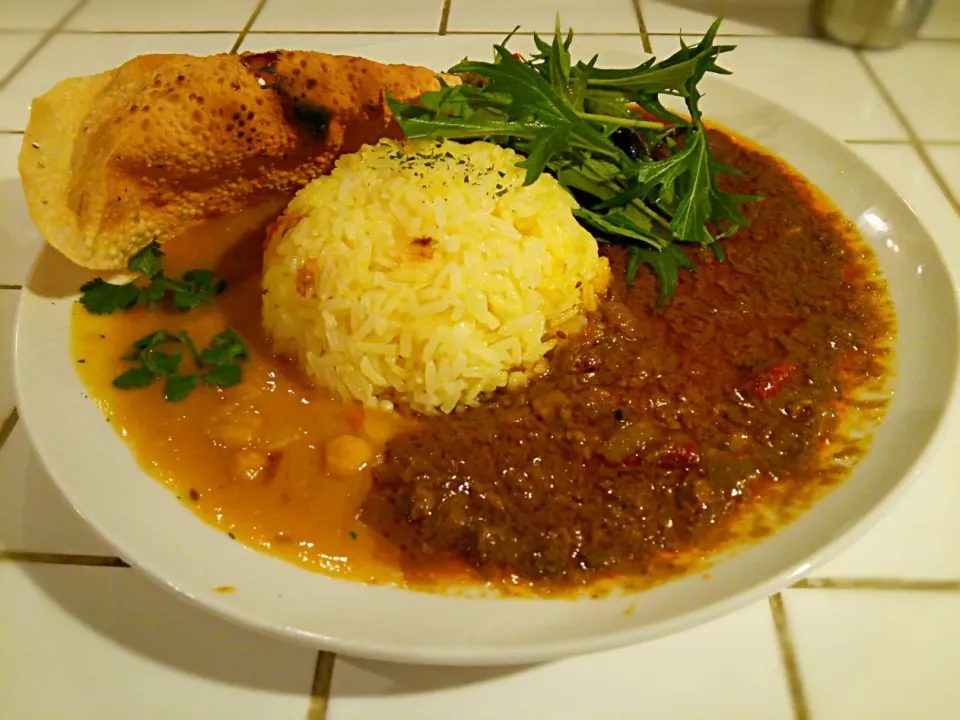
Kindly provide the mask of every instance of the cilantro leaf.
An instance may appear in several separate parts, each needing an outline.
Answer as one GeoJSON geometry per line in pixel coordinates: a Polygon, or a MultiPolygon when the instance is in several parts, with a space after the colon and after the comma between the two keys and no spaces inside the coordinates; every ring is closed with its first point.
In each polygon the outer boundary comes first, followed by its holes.
{"type": "Polygon", "coordinates": [[[165,255],[160,249],[159,243],[153,241],[130,258],[127,266],[130,271],[139,272],[148,276],[153,276],[160,268],[165,255]]]}
{"type": "Polygon", "coordinates": [[[158,349],[160,345],[183,342],[181,336],[164,330],[160,330],[149,334],[135,341],[122,359],[128,362],[137,362],[138,366],[127,371],[114,380],[114,385],[119,388],[128,389],[148,387],[156,378],[164,376],[169,377],[177,376],[182,357],[182,352],[167,353],[158,349]]]}
{"type": "Polygon", "coordinates": [[[203,290],[212,294],[216,294],[222,291],[225,286],[225,282],[221,281],[217,281],[213,272],[206,269],[194,269],[186,272],[183,277],[183,282],[187,283],[199,290],[203,290]]]}
{"type": "Polygon", "coordinates": [[[236,359],[247,359],[246,347],[238,334],[232,329],[228,328],[214,337],[209,346],[200,353],[200,360],[207,365],[220,365],[231,363],[236,359]]]}
{"type": "Polygon", "coordinates": [[[242,371],[240,365],[236,364],[224,364],[214,366],[212,369],[204,374],[203,379],[206,384],[223,388],[232,386],[238,384],[242,378],[242,371]]]}
{"type": "Polygon", "coordinates": [[[168,402],[179,402],[186,398],[198,384],[200,378],[195,374],[171,374],[166,377],[164,385],[164,399],[168,402]]]}
{"type": "Polygon", "coordinates": [[[191,310],[224,291],[227,281],[217,278],[211,270],[197,269],[187,271],[179,281],[163,275],[162,264],[165,256],[157,242],[153,242],[129,258],[128,265],[130,271],[140,273],[146,278],[120,285],[113,285],[100,278],[95,278],[81,287],[80,303],[92,314],[107,314],[140,306],[150,309],[158,305],[169,296],[174,307],[184,312],[191,310]]]}
{"type": "Polygon", "coordinates": [[[188,290],[175,290],[172,296],[171,302],[174,308],[182,312],[188,312],[194,309],[204,302],[206,298],[202,295],[196,292],[188,290]]]}
{"type": "Polygon", "coordinates": [[[200,360],[212,368],[203,375],[205,384],[221,387],[229,387],[240,382],[242,375],[240,361],[248,359],[248,354],[246,348],[241,338],[233,329],[229,328],[214,337],[207,348],[200,353],[200,360]]]}
{"type": "Polygon", "coordinates": [[[193,341],[188,332],[182,331],[175,334],[176,338],[186,346],[191,358],[198,367],[202,364],[200,356],[193,341]]]}
{"type": "Polygon", "coordinates": [[[99,315],[106,314],[111,314],[119,310],[131,309],[139,302],[140,292],[133,284],[113,285],[98,277],[82,285],[80,289],[81,295],[79,302],[90,313],[99,315]]]}
{"type": "Polygon", "coordinates": [[[156,376],[148,368],[142,367],[133,367],[115,378],[112,384],[119,389],[138,389],[147,387],[152,384],[156,376]]]}
{"type": "Polygon", "coordinates": [[[141,290],[141,297],[140,301],[148,308],[152,308],[161,302],[167,293],[169,286],[168,282],[162,272],[158,272],[153,278],[149,284],[141,290]]]}
{"type": "Polygon", "coordinates": [[[156,375],[172,375],[178,372],[182,357],[182,352],[176,352],[172,354],[165,353],[158,350],[151,349],[144,351],[141,355],[141,361],[145,367],[156,375]]]}
{"type": "MultiPolygon", "coordinates": [[[[128,362],[137,363],[136,367],[130,369],[114,380],[114,385],[119,388],[128,389],[147,387],[159,378],[164,378],[164,398],[171,402],[182,400],[199,385],[201,378],[206,385],[224,388],[238,384],[242,379],[241,362],[248,359],[248,351],[239,334],[230,327],[212,337],[209,346],[199,353],[189,333],[185,331],[174,332],[161,330],[148,334],[134,342],[122,359],[128,362]],[[190,373],[179,370],[185,354],[181,351],[165,352],[160,348],[171,343],[186,346],[190,358],[199,372],[190,373]]],[[[193,280],[200,283],[206,283],[202,276],[193,280]]]]}
{"type": "MultiPolygon", "coordinates": [[[[132,344],[131,351],[135,354],[131,357],[136,357],[140,351],[154,348],[163,343],[168,342],[176,342],[180,341],[180,336],[164,330],[160,330],[149,334],[139,339],[132,344]]],[[[124,359],[128,359],[132,356],[128,354],[124,359]]]]}
{"type": "Polygon", "coordinates": [[[212,271],[201,269],[187,271],[180,281],[167,280],[167,285],[174,291],[171,300],[173,306],[184,313],[192,310],[201,304],[208,302],[210,298],[223,292],[226,286],[226,281],[216,278],[212,271]]]}

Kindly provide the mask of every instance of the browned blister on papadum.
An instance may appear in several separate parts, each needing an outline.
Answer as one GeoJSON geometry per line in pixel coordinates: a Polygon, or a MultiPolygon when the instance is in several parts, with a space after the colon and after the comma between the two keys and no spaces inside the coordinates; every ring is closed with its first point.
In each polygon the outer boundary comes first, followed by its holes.
{"type": "Polygon", "coordinates": [[[385,93],[406,102],[440,86],[433,71],[420,67],[381,64],[360,58],[303,51],[279,51],[198,57],[186,55],[144,55],[100,75],[65,80],[34,101],[19,160],[19,169],[31,215],[50,244],[79,265],[96,270],[123,270],[130,256],[153,240],[161,242],[202,220],[263,203],[286,199],[313,178],[330,171],[338,157],[382,138],[402,136],[385,103],[385,93]]]}

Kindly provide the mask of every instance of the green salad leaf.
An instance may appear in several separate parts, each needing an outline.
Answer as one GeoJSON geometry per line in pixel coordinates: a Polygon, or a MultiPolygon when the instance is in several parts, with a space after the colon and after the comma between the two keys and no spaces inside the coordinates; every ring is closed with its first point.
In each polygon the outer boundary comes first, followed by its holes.
{"type": "Polygon", "coordinates": [[[689,243],[713,247],[718,260],[725,256],[717,243],[748,223],[740,206],[760,198],[726,193],[719,188],[718,177],[738,171],[719,162],[711,150],[701,112],[699,83],[707,73],[728,74],[716,61],[735,46],[715,44],[720,18],[696,45],[686,45],[681,38],[681,49],[661,62],[653,58],[629,69],[597,68],[597,56],[586,62],[572,62],[573,31],[561,34],[559,20],[550,42],[534,34],[536,52],[527,59],[508,51],[506,41],[496,46],[492,62],[464,60],[448,70],[471,82],[452,86],[442,81],[440,90],[422,96],[417,104],[403,104],[388,96],[386,100],[408,138],[485,140],[509,147],[524,155],[525,184],[534,183],[543,172],[551,173],[580,203],[574,215],[599,241],[628,246],[627,282],[632,285],[641,266],[649,266],[660,283],[659,307],[672,297],[682,269],[693,270],[693,263],[677,244],[689,243]],[[661,96],[682,98],[688,117],[673,113],[663,104],[661,96]]]}

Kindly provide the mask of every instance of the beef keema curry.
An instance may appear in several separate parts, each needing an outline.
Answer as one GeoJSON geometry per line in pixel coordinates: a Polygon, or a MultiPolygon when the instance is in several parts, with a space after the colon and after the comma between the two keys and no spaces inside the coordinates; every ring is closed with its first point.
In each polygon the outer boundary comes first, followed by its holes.
{"type": "Polygon", "coordinates": [[[640,278],[634,288],[624,286],[624,249],[607,248],[617,283],[585,328],[554,354],[550,373],[521,392],[509,393],[465,414],[423,420],[419,429],[393,438],[359,517],[404,549],[404,559],[415,566],[459,558],[486,574],[513,573],[525,579],[586,583],[598,573],[640,573],[652,561],[720,540],[722,528],[774,486],[813,486],[833,481],[838,469],[828,461],[827,446],[838,441],[852,396],[886,371],[891,311],[872,262],[846,221],[819,201],[803,181],[774,159],[715,131],[710,139],[720,159],[744,171],[744,177],[730,180],[731,192],[762,194],[764,201],[749,210],[751,224],[726,245],[727,260],[718,263],[707,249],[698,252],[696,273],[684,276],[670,305],[655,313],[656,286],[652,276],[640,278]]]}

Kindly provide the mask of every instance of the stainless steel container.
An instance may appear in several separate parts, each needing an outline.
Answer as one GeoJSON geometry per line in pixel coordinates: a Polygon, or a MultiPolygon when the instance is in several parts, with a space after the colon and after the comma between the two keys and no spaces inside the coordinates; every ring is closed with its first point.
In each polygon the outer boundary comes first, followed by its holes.
{"type": "MultiPolygon", "coordinates": [[[[839,43],[856,48],[887,49],[897,47],[914,38],[929,12],[933,0],[813,0],[813,16],[815,24],[821,34],[839,43]]],[[[951,3],[959,0],[939,0],[951,3]]]]}

